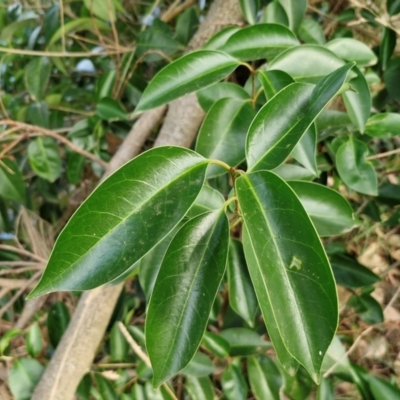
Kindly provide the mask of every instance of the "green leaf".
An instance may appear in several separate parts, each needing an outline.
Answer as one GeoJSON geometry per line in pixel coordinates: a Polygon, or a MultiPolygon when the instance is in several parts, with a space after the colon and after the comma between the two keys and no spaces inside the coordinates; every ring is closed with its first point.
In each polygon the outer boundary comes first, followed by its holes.
{"type": "Polygon", "coordinates": [[[382,113],[380,114],[376,114],[370,117],[367,122],[365,128],[365,133],[373,137],[383,139],[389,139],[396,136],[400,136],[400,115],[396,113],[382,113]]]}
{"type": "Polygon", "coordinates": [[[41,281],[29,297],[33,297],[57,290],[88,290],[115,279],[153,248],[178,224],[193,203],[200,191],[203,184],[208,161],[192,151],[177,147],[160,147],[148,151],[126,164],[103,182],[81,206],[68,223],[58,238],[41,281]]]}
{"type": "MultiPolygon", "coordinates": [[[[228,98],[224,98],[219,100],[210,108],[200,128],[196,144],[195,151],[207,158],[223,161],[231,166],[236,166],[245,159],[245,144],[247,131],[254,116],[255,112],[249,102],[228,98]]],[[[227,172],[227,170],[218,165],[212,164],[208,167],[207,174],[207,178],[212,178],[227,172]]]]}
{"type": "Polygon", "coordinates": [[[69,181],[73,184],[77,185],[81,182],[82,176],[84,169],[86,160],[85,157],[78,153],[69,151],[67,153],[67,177],[69,181]]]}
{"type": "Polygon", "coordinates": [[[300,200],[304,208],[310,217],[317,231],[320,236],[332,236],[341,234],[346,232],[358,225],[358,221],[353,215],[353,211],[350,205],[344,197],[334,190],[322,185],[315,183],[300,181],[290,181],[289,184],[300,200]]]}
{"type": "Polygon", "coordinates": [[[230,356],[234,357],[239,356],[246,356],[256,354],[269,348],[271,348],[271,344],[261,339],[259,335],[254,331],[250,329],[246,328],[229,328],[224,330],[220,333],[221,337],[225,339],[229,344],[229,352],[230,356]]]}
{"type": "Polygon", "coordinates": [[[276,56],[283,51],[289,48],[300,45],[298,41],[292,32],[287,28],[282,25],[274,24],[257,24],[257,25],[246,27],[233,34],[220,49],[220,50],[229,54],[236,58],[246,61],[262,59],[270,59],[276,56]]]}
{"type": "Polygon", "coordinates": [[[359,296],[353,296],[348,300],[348,305],[355,307],[356,312],[360,312],[362,320],[369,324],[374,324],[383,323],[384,319],[383,311],[381,305],[369,294],[363,294],[359,296]]]}
{"type": "Polygon", "coordinates": [[[189,395],[192,400],[214,400],[215,396],[214,386],[212,382],[209,377],[191,377],[193,376],[187,378],[185,388],[189,395]]]}
{"type": "Polygon", "coordinates": [[[273,173],[266,171],[260,171],[239,177],[236,181],[236,191],[248,236],[244,236],[244,249],[246,257],[250,255],[248,265],[259,303],[268,327],[267,319],[270,315],[271,306],[282,339],[289,352],[306,368],[315,382],[319,382],[322,360],[337,328],[338,311],[336,287],[331,269],[323,247],[309,218],[297,197],[287,184],[273,173]]]}
{"type": "Polygon", "coordinates": [[[183,374],[189,376],[194,376],[198,377],[207,376],[213,373],[215,369],[215,367],[213,363],[209,357],[202,353],[198,352],[189,363],[181,372],[183,374]]]}
{"type": "Polygon", "coordinates": [[[286,374],[284,374],[284,384],[283,393],[293,400],[307,400],[313,388],[313,383],[309,376],[304,368],[300,367],[297,372],[295,376],[289,376],[286,374]]]}
{"type": "Polygon", "coordinates": [[[349,63],[324,78],[315,86],[303,83],[293,83],[282,90],[275,96],[258,112],[249,129],[246,146],[246,154],[249,170],[272,169],[283,163],[306,131],[329,102],[339,91],[353,65],[349,63]]]}
{"type": "Polygon", "coordinates": [[[242,244],[238,240],[232,239],[230,243],[228,262],[228,274],[229,300],[231,306],[234,311],[244,319],[249,326],[254,327],[254,321],[258,306],[257,300],[255,294],[250,278],[245,259],[242,244]]]}
{"type": "Polygon", "coordinates": [[[214,333],[206,331],[204,335],[202,345],[209,351],[214,354],[218,357],[222,359],[229,357],[230,345],[221,335],[214,333]]]}
{"type": "Polygon", "coordinates": [[[8,330],[4,333],[0,339],[0,356],[3,356],[5,351],[6,351],[12,340],[16,337],[22,334],[22,331],[18,329],[13,329],[13,328],[8,330]]]}
{"type": "Polygon", "coordinates": [[[34,172],[43,179],[53,182],[61,175],[61,159],[58,146],[55,140],[49,137],[37,137],[30,142],[28,148],[28,157],[30,165],[34,172]]]}
{"type": "Polygon", "coordinates": [[[390,15],[394,15],[399,13],[400,11],[400,1],[398,0],[388,0],[386,1],[387,5],[387,10],[390,15]]]}
{"type": "Polygon", "coordinates": [[[335,365],[336,365],[332,372],[334,373],[347,374],[351,368],[349,360],[347,356],[345,348],[341,342],[338,336],[335,336],[332,341],[324,358],[322,367],[322,371],[325,372],[331,369],[335,365]]]}
{"type": "Polygon", "coordinates": [[[157,386],[178,372],[188,364],[196,352],[201,342],[216,295],[224,273],[227,259],[229,240],[229,223],[224,211],[218,211],[202,214],[186,223],[178,232],[172,241],[168,249],[158,275],[150,302],[146,322],[146,345],[154,372],[153,385],[157,386]]]}
{"type": "Polygon", "coordinates": [[[103,400],[118,400],[118,396],[113,386],[110,381],[98,373],[94,374],[94,375],[100,395],[100,399],[103,400]]]}
{"type": "Polygon", "coordinates": [[[286,13],[288,17],[289,22],[289,26],[292,31],[296,32],[305,14],[307,6],[307,0],[277,0],[282,6],[286,13]]]}
{"type": "Polygon", "coordinates": [[[368,147],[362,142],[357,140],[352,137],[349,137],[348,141],[340,146],[336,154],[336,167],[341,179],[350,188],[358,192],[369,195],[374,196],[378,195],[377,180],[377,176],[373,166],[370,162],[366,161],[365,158],[368,154],[368,147]]]}
{"type": "Polygon", "coordinates": [[[37,102],[30,104],[27,110],[26,119],[30,124],[40,126],[45,128],[49,128],[50,116],[48,104],[44,101],[40,101],[42,102],[37,102]]]}
{"type": "Polygon", "coordinates": [[[7,199],[14,200],[25,203],[26,199],[26,192],[25,185],[22,174],[17,164],[13,161],[7,158],[2,158],[0,162],[0,196],[1,196],[7,199]]]}
{"type": "Polygon", "coordinates": [[[361,42],[355,39],[351,38],[339,38],[331,41],[326,44],[325,43],[325,47],[344,60],[349,61],[355,61],[358,66],[362,67],[375,65],[377,62],[377,57],[374,53],[368,46],[361,42]]]}
{"type": "Polygon", "coordinates": [[[320,23],[311,18],[304,18],[301,23],[298,30],[298,35],[301,40],[305,43],[310,44],[324,45],[326,41],[324,32],[320,23]]]}
{"type": "Polygon", "coordinates": [[[371,391],[375,399],[396,400],[400,397],[400,389],[394,385],[384,380],[369,374],[367,380],[371,391]]]}
{"type": "Polygon", "coordinates": [[[282,71],[276,70],[268,71],[264,71],[260,69],[257,71],[257,75],[263,87],[266,96],[268,100],[269,100],[285,87],[294,82],[290,75],[282,71]]]}
{"type": "Polygon", "coordinates": [[[203,47],[203,49],[210,50],[219,50],[234,33],[238,32],[241,28],[236,26],[231,26],[223,29],[213,36],[203,47]]]}
{"type": "Polygon", "coordinates": [[[31,398],[33,391],[35,387],[39,381],[42,374],[43,374],[44,368],[37,360],[33,359],[23,358],[18,358],[15,362],[9,374],[9,386],[12,394],[15,400],[28,400],[31,398]]]}
{"type": "Polygon", "coordinates": [[[330,257],[331,261],[331,264],[337,284],[350,288],[355,288],[372,285],[380,281],[380,278],[369,269],[360,264],[354,259],[346,255],[342,254],[337,254],[330,257]]]}
{"type": "Polygon", "coordinates": [[[358,129],[362,133],[364,132],[365,126],[370,115],[372,102],[368,84],[362,72],[356,67],[354,67],[354,71],[357,75],[355,78],[351,79],[349,83],[354,91],[345,91],[342,95],[347,111],[351,121],[358,129]]]}
{"type": "Polygon", "coordinates": [[[240,62],[224,53],[218,51],[204,50],[200,50],[186,55],[168,65],[156,75],[146,88],[135,111],[142,111],[148,109],[154,108],[167,103],[186,94],[193,92],[217,82],[223,79],[236,69],[240,62]]]}
{"type": "Polygon", "coordinates": [[[139,60],[149,62],[157,62],[171,56],[182,48],[182,45],[173,38],[172,32],[168,29],[167,31],[160,28],[160,26],[152,26],[147,29],[139,33],[136,46],[135,57],[139,60]]]}
{"type": "Polygon", "coordinates": [[[315,176],[318,176],[319,173],[316,160],[317,146],[317,134],[315,124],[312,124],[307,130],[302,137],[293,150],[291,155],[295,160],[301,164],[315,176]]]}
{"type": "Polygon", "coordinates": [[[264,355],[260,355],[256,357],[249,357],[247,366],[249,379],[252,392],[257,400],[271,399],[272,400],[280,400],[280,389],[283,383],[281,375],[278,369],[272,360],[268,357],[264,355]]]}
{"type": "Polygon", "coordinates": [[[387,27],[383,28],[383,33],[379,49],[379,60],[383,70],[385,70],[396,46],[397,39],[397,35],[395,31],[387,27]]]}
{"type": "Polygon", "coordinates": [[[127,114],[119,102],[113,99],[108,97],[103,97],[96,105],[96,111],[98,115],[101,119],[109,121],[120,120],[127,120],[128,116],[127,114]]]}
{"type": "Polygon", "coordinates": [[[105,30],[111,30],[110,26],[106,23],[98,19],[94,18],[78,18],[70,21],[63,25],[54,33],[49,42],[47,46],[51,47],[62,37],[68,34],[73,31],[84,31],[86,30],[91,31],[97,34],[99,30],[100,31],[105,30]]]}
{"type": "Polygon", "coordinates": [[[178,16],[176,24],[176,34],[177,40],[186,45],[187,45],[192,37],[195,33],[198,27],[199,23],[199,19],[196,12],[195,8],[191,7],[178,16]]]}
{"type": "Polygon", "coordinates": [[[282,53],[267,65],[269,70],[280,70],[285,72],[297,81],[312,83],[316,83],[322,78],[336,70],[344,65],[344,61],[342,60],[329,50],[322,46],[314,45],[304,45],[291,48],[282,53]],[[318,59],[318,63],[314,62],[318,59]]]}
{"type": "Polygon", "coordinates": [[[224,197],[222,196],[220,192],[210,187],[205,185],[202,189],[196,200],[186,215],[186,217],[190,219],[205,212],[209,211],[213,211],[219,209],[221,209],[225,201],[224,197]]]}
{"type": "Polygon", "coordinates": [[[32,357],[36,357],[42,350],[43,346],[43,343],[41,331],[39,326],[37,323],[33,323],[29,329],[27,334],[26,337],[26,347],[28,352],[32,357]]]}
{"type": "MultiPolygon", "coordinates": [[[[289,375],[293,376],[299,368],[299,364],[289,352],[284,343],[281,335],[278,326],[272,307],[268,298],[265,294],[265,292],[263,297],[262,295],[263,288],[257,280],[253,283],[259,303],[262,304],[262,312],[265,324],[267,327],[268,335],[272,342],[278,359],[283,368],[286,370],[289,375]]],[[[245,255],[248,266],[257,265],[257,258],[252,247],[247,243],[250,243],[249,235],[247,227],[244,224],[243,229],[243,243],[246,247],[245,255]]]]}
{"type": "Polygon", "coordinates": [[[24,74],[24,78],[25,86],[30,95],[35,101],[39,101],[44,99],[48,83],[50,78],[51,72],[51,63],[48,57],[34,57],[25,67],[24,74]]]}
{"type": "Polygon", "coordinates": [[[264,9],[264,11],[262,17],[262,22],[269,23],[274,23],[282,25],[286,27],[289,27],[289,22],[288,17],[285,10],[282,6],[278,1],[271,1],[264,9]]]}
{"type": "Polygon", "coordinates": [[[239,367],[232,363],[227,366],[222,374],[221,379],[221,384],[223,391],[225,395],[228,400],[244,400],[247,398],[248,386],[244,377],[239,367]]]}
{"type": "Polygon", "coordinates": [[[221,82],[223,83],[218,83],[201,90],[196,93],[199,103],[205,112],[208,112],[214,103],[223,98],[228,98],[240,100],[250,100],[249,94],[241,87],[236,84],[231,83],[227,82],[221,82]]]}
{"type": "Polygon", "coordinates": [[[257,19],[257,14],[259,9],[260,3],[259,5],[259,0],[239,0],[240,7],[244,18],[249,24],[253,25],[256,23],[257,19]]]}
{"type": "Polygon", "coordinates": [[[129,345],[124,336],[119,328],[117,321],[113,326],[110,333],[110,350],[111,360],[114,362],[120,362],[124,361],[127,355],[129,349],[129,345]]]}
{"type": "Polygon", "coordinates": [[[319,387],[318,387],[316,400],[335,400],[334,391],[333,385],[331,380],[326,378],[323,378],[319,387]]]}
{"type": "Polygon", "coordinates": [[[56,348],[69,324],[70,318],[69,310],[64,303],[58,301],[53,304],[48,313],[47,320],[47,327],[48,335],[51,345],[56,348]]]}
{"type": "Polygon", "coordinates": [[[103,20],[108,21],[114,22],[116,19],[115,7],[114,0],[105,1],[103,0],[84,0],[84,3],[87,9],[96,16],[103,20]]]}

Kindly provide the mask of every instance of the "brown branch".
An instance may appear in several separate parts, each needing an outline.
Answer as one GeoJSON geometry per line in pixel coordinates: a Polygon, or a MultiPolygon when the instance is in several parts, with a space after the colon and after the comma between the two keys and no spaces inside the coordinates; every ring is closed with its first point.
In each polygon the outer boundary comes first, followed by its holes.
{"type": "Polygon", "coordinates": [[[99,158],[93,154],[81,148],[63,136],[58,134],[51,130],[36,126],[16,121],[10,120],[0,120],[0,124],[4,124],[6,125],[15,127],[21,130],[27,131],[31,136],[33,132],[34,133],[39,133],[43,135],[51,137],[59,141],[68,147],[73,151],[99,164],[105,168],[108,168],[108,163],[99,158]]]}

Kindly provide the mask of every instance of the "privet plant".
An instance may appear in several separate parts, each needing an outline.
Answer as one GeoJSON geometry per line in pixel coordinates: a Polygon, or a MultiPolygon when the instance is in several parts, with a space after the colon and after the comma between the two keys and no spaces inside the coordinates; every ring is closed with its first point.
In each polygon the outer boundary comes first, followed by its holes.
{"type": "Polygon", "coordinates": [[[353,228],[357,222],[347,201],[336,191],[311,181],[318,174],[316,152],[318,141],[316,122],[334,123],[338,115],[357,129],[337,138],[331,149],[339,176],[350,189],[369,195],[377,194],[377,179],[372,165],[365,160],[368,150],[362,132],[373,134],[377,118],[388,120],[391,115],[380,115],[368,120],[371,106],[368,86],[363,70],[376,62],[376,55],[362,43],[353,39],[337,39],[324,45],[301,44],[289,27],[273,23],[259,23],[252,26],[228,28],[213,37],[203,49],[186,55],[170,63],[155,76],[144,92],[134,114],[162,105],[191,92],[196,92],[200,103],[207,113],[200,130],[194,151],[178,147],[161,147],[148,150],[122,167],[98,187],[74,214],[58,238],[42,279],[29,298],[60,290],[87,290],[116,280],[137,268],[154,252],[162,253],[162,261],[151,292],[145,327],[146,346],[153,370],[153,385],[157,387],[187,366],[200,346],[216,296],[227,272],[231,307],[252,327],[259,307],[279,362],[288,375],[294,375],[301,364],[316,383],[320,382],[321,366],[338,325],[338,303],[335,283],[330,264],[319,237],[339,234],[353,228]],[[226,81],[236,68],[248,70],[249,78],[244,87],[226,81]],[[211,185],[226,175],[232,188],[226,199],[211,185]],[[339,97],[343,99],[348,114],[325,108],[339,97]]]}

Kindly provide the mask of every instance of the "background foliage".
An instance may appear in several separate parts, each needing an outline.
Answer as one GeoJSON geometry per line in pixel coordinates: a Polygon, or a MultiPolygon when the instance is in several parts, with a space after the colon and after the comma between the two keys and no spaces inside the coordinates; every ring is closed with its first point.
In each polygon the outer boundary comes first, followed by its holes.
{"type": "MultiPolygon", "coordinates": [[[[292,399],[317,398],[399,399],[399,262],[400,258],[399,115],[399,59],[396,47],[400,2],[324,1],[240,1],[251,46],[237,47],[244,40],[238,27],[228,28],[208,42],[207,51],[222,48],[234,57],[251,62],[254,69],[260,67],[257,43],[259,23],[278,23],[294,31],[287,40],[302,43],[280,57],[276,48],[263,56],[272,60],[253,83],[245,66],[234,67],[226,60],[225,82],[198,92],[199,103],[207,113],[195,149],[206,157],[219,158],[234,165],[242,163],[243,157],[230,151],[238,136],[224,144],[223,137],[210,145],[206,132],[222,132],[231,121],[239,135],[255,116],[247,100],[259,89],[258,107],[293,80],[315,83],[345,61],[355,61],[351,84],[354,91],[347,91],[329,105],[277,173],[283,178],[303,180],[290,184],[305,206],[321,236],[335,235],[353,223],[348,216],[353,210],[360,223],[351,232],[323,240],[338,284],[340,307],[339,330],[323,362],[324,379],[318,389],[303,368],[292,378],[277,365],[249,280],[240,241],[231,241],[227,273],[211,312],[209,325],[198,353],[182,373],[157,390],[151,387],[152,374],[146,354],[135,351],[135,342],[144,347],[143,329],[146,306],[166,247],[157,247],[128,278],[91,371],[83,379],[76,395],[82,399],[158,399],[181,398],[204,399],[279,398],[279,392],[292,399]],[[324,195],[337,209],[316,202],[317,183],[324,185],[324,195]],[[351,206],[336,199],[339,191],[351,206]],[[344,215],[333,225],[331,215],[344,215]],[[285,71],[275,74],[271,70],[285,71]]],[[[55,239],[69,217],[96,186],[111,157],[133,126],[132,115],[146,87],[159,70],[181,56],[209,7],[208,2],[157,1],[150,3],[87,0],[66,2],[1,2],[0,19],[1,148],[0,153],[0,298],[1,336],[0,343],[2,391],[8,387],[16,399],[28,399],[68,324],[80,293],[61,293],[45,296],[32,312],[23,298],[39,279],[55,239]]],[[[228,177],[215,167],[208,175],[210,185],[203,197],[213,204],[221,204],[221,195],[229,197],[228,177]]],[[[163,99],[156,92],[148,105],[141,101],[139,108],[145,109],[171,100],[171,92],[163,99]]],[[[157,129],[142,148],[152,148],[157,129]]],[[[200,201],[197,207],[210,208],[200,201]]]]}

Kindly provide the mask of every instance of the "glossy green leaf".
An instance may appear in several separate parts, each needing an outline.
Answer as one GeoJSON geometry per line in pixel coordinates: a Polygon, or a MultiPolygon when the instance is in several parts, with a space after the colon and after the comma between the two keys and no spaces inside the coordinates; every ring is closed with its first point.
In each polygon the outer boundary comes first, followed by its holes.
{"type": "Polygon", "coordinates": [[[189,395],[191,400],[214,400],[215,394],[213,383],[209,377],[188,377],[186,381],[185,388],[189,395]]]}
{"type": "MultiPolygon", "coordinates": [[[[289,375],[293,376],[299,368],[299,364],[289,352],[285,345],[279,330],[277,322],[271,304],[266,295],[262,296],[262,292],[263,288],[257,280],[253,283],[259,303],[262,304],[261,310],[267,330],[268,335],[274,347],[279,362],[289,375]]],[[[248,265],[257,265],[257,258],[252,247],[247,244],[250,243],[250,238],[247,227],[244,224],[242,233],[243,239],[243,243],[246,247],[245,256],[248,265]]]]}
{"type": "Polygon", "coordinates": [[[239,367],[232,363],[227,366],[222,374],[221,379],[221,384],[223,391],[225,395],[228,400],[245,400],[247,397],[248,387],[245,379],[239,367]]]}
{"type": "Polygon", "coordinates": [[[353,69],[357,76],[349,81],[349,83],[354,91],[345,91],[342,95],[347,111],[351,121],[358,129],[362,133],[364,132],[367,121],[370,115],[372,102],[368,84],[362,72],[356,67],[353,69]]]}
{"type": "Polygon", "coordinates": [[[48,313],[47,320],[47,327],[48,335],[51,345],[56,348],[69,324],[70,318],[69,310],[64,303],[58,301],[53,304],[48,313]]]}
{"type": "Polygon", "coordinates": [[[208,162],[201,156],[189,150],[177,147],[161,147],[147,151],[126,164],[103,182],[81,206],[68,223],[58,238],[41,281],[29,297],[41,295],[56,290],[84,290],[93,288],[117,278],[163,239],[181,220],[196,198],[202,187],[208,162]]]}
{"type": "Polygon", "coordinates": [[[374,324],[383,323],[384,319],[383,311],[381,306],[374,297],[369,294],[363,294],[359,296],[353,295],[349,300],[347,304],[355,308],[356,312],[361,313],[360,318],[364,321],[369,324],[374,324]]]}
{"type": "Polygon", "coordinates": [[[368,154],[368,147],[362,142],[357,140],[352,137],[349,137],[348,141],[340,146],[336,154],[336,167],[341,179],[350,188],[358,192],[369,195],[374,196],[378,194],[376,173],[371,163],[365,160],[365,158],[368,154]]]}
{"type": "Polygon", "coordinates": [[[42,351],[43,347],[43,341],[41,331],[39,326],[37,323],[33,323],[30,327],[26,336],[26,348],[29,354],[33,357],[35,357],[42,351]]]}
{"type": "Polygon", "coordinates": [[[262,339],[256,332],[250,329],[246,328],[230,328],[223,330],[220,334],[229,344],[229,352],[232,357],[239,356],[246,356],[256,354],[265,350],[271,348],[271,344],[262,339]]]}
{"type": "Polygon", "coordinates": [[[66,170],[68,180],[73,184],[77,185],[81,182],[82,176],[84,169],[86,160],[85,157],[80,154],[70,151],[67,154],[67,172],[66,170]]]}
{"type": "Polygon", "coordinates": [[[373,137],[383,139],[389,139],[396,136],[400,136],[400,115],[396,113],[383,113],[381,114],[376,114],[370,117],[367,122],[365,128],[365,133],[373,137]]]}
{"type": "Polygon", "coordinates": [[[322,371],[325,372],[329,370],[334,366],[336,367],[331,371],[334,373],[339,373],[344,374],[348,373],[351,368],[350,366],[350,362],[346,354],[346,350],[338,336],[334,336],[334,337],[323,360],[322,371]]]}
{"type": "Polygon", "coordinates": [[[230,243],[228,262],[228,274],[229,300],[231,306],[234,311],[244,319],[249,326],[253,327],[256,313],[258,308],[258,304],[250,278],[246,263],[242,245],[238,240],[232,239],[230,243]]]}
{"type": "Polygon", "coordinates": [[[220,192],[216,190],[209,186],[204,185],[202,188],[200,193],[196,199],[194,203],[186,215],[186,217],[190,219],[205,212],[214,210],[221,209],[225,201],[224,197],[222,196],[220,192]]]}
{"type": "Polygon", "coordinates": [[[349,61],[355,61],[357,65],[362,67],[374,65],[377,63],[377,57],[371,49],[366,45],[364,43],[352,38],[338,38],[331,41],[325,44],[325,47],[344,60],[349,61]]]}
{"type": "Polygon", "coordinates": [[[202,353],[197,352],[193,358],[185,368],[180,372],[183,374],[188,376],[192,376],[199,377],[211,375],[215,371],[215,367],[213,363],[209,357],[202,353]]]}
{"type": "Polygon", "coordinates": [[[154,372],[153,383],[156,387],[178,372],[188,364],[196,352],[201,342],[216,295],[224,273],[227,259],[229,240],[229,223],[224,211],[218,211],[202,214],[186,223],[175,236],[168,249],[158,275],[150,302],[146,322],[146,345],[154,372]]]}
{"type": "Polygon", "coordinates": [[[321,113],[316,120],[316,125],[318,133],[328,129],[335,129],[346,127],[352,124],[346,112],[338,111],[337,110],[325,109],[321,113]]]}
{"type": "Polygon", "coordinates": [[[256,357],[249,357],[247,366],[249,379],[252,392],[257,400],[271,399],[272,400],[280,400],[280,389],[283,383],[281,374],[272,360],[268,357],[264,355],[260,355],[256,357]]]}
{"type": "Polygon", "coordinates": [[[344,197],[334,190],[322,185],[315,183],[300,181],[290,181],[289,184],[300,200],[304,208],[310,217],[317,231],[320,236],[332,236],[341,234],[346,232],[358,225],[358,221],[353,215],[353,211],[350,205],[344,197]]]}
{"type": "Polygon", "coordinates": [[[98,0],[84,0],[84,3],[88,10],[96,16],[102,19],[102,20],[114,22],[116,18],[115,11],[115,5],[113,0],[108,1],[98,0]]]}
{"type": "Polygon", "coordinates": [[[337,254],[330,257],[332,267],[337,284],[350,288],[355,288],[372,285],[380,281],[380,278],[369,269],[360,264],[354,259],[349,256],[342,254],[337,254]]]}
{"type": "Polygon", "coordinates": [[[257,72],[258,79],[259,79],[263,87],[266,96],[269,101],[273,97],[281,90],[290,84],[294,82],[290,75],[282,71],[278,70],[264,71],[260,69],[257,72]]]}
{"type": "Polygon", "coordinates": [[[386,1],[387,5],[387,10],[390,15],[394,15],[399,13],[400,11],[400,1],[398,0],[388,0],[386,1]]]}
{"type": "Polygon", "coordinates": [[[297,33],[299,37],[304,43],[311,44],[324,45],[326,41],[324,32],[321,25],[315,20],[311,18],[306,18],[302,20],[297,33]]]}
{"type": "Polygon", "coordinates": [[[384,380],[369,374],[367,379],[371,391],[375,399],[396,400],[400,398],[400,389],[394,385],[384,380]]]}
{"type": "Polygon", "coordinates": [[[108,97],[103,97],[96,105],[96,111],[98,115],[101,119],[109,121],[118,120],[127,120],[128,118],[127,114],[118,101],[108,97]]]}
{"type": "Polygon", "coordinates": [[[281,25],[275,24],[257,24],[257,25],[246,27],[233,34],[220,49],[221,50],[237,58],[245,61],[249,61],[268,58],[269,59],[274,57],[286,49],[299,45],[298,41],[292,32],[287,28],[281,25]]]}
{"type": "Polygon", "coordinates": [[[293,150],[291,156],[313,174],[317,177],[319,173],[316,160],[317,148],[317,134],[315,124],[312,124],[307,130],[302,137],[293,150]]]}
{"type": "Polygon", "coordinates": [[[208,86],[221,80],[233,72],[240,62],[224,53],[218,51],[200,50],[186,55],[168,65],[157,74],[146,88],[135,111],[141,111],[162,105],[182,96],[208,86]]]}
{"type": "Polygon", "coordinates": [[[124,336],[119,328],[118,323],[114,323],[110,333],[110,350],[111,360],[114,362],[120,362],[124,361],[129,349],[129,345],[124,336]]]}
{"type": "Polygon", "coordinates": [[[322,46],[314,45],[303,45],[289,49],[282,53],[271,62],[269,63],[268,68],[270,70],[280,70],[285,72],[297,81],[312,83],[317,83],[320,79],[336,70],[344,65],[344,61],[329,50],[322,46]],[[314,62],[318,59],[318,63],[314,62]]]}
{"type": "Polygon", "coordinates": [[[26,192],[24,180],[21,172],[17,164],[13,161],[7,158],[2,158],[0,162],[0,196],[6,199],[15,200],[24,203],[26,198],[26,192]]]}
{"type": "Polygon", "coordinates": [[[246,257],[250,255],[248,265],[259,303],[268,327],[267,319],[270,315],[271,306],[282,339],[289,352],[307,369],[314,381],[318,382],[322,360],[337,328],[338,311],[336,287],[330,265],[314,227],[297,197],[287,184],[273,173],[266,171],[260,171],[239,177],[236,181],[236,191],[248,236],[244,236],[244,249],[246,257]]]}
{"type": "Polygon", "coordinates": [[[203,49],[210,50],[217,50],[221,48],[234,33],[238,32],[241,28],[236,26],[231,26],[223,29],[214,35],[203,47],[203,49]]]}
{"type": "Polygon", "coordinates": [[[11,392],[15,400],[28,400],[31,398],[33,391],[35,387],[39,381],[42,374],[44,370],[44,368],[37,360],[33,359],[24,358],[20,358],[15,361],[13,366],[10,371],[8,381],[11,392]]]}
{"type": "Polygon", "coordinates": [[[22,331],[18,329],[13,329],[13,328],[8,330],[4,333],[0,339],[0,356],[2,356],[9,346],[12,340],[16,337],[22,334],[22,331]]]}
{"type": "Polygon", "coordinates": [[[248,23],[253,25],[256,23],[257,19],[257,14],[259,9],[260,3],[259,5],[259,0],[239,0],[240,7],[244,18],[248,23]]]}
{"type": "Polygon", "coordinates": [[[83,376],[83,377],[80,382],[76,391],[77,398],[80,400],[90,400],[90,392],[92,385],[92,379],[89,373],[88,373],[83,376]]]}
{"type": "Polygon", "coordinates": [[[204,335],[202,345],[209,351],[214,354],[218,357],[222,359],[229,357],[230,346],[227,340],[222,337],[221,335],[214,333],[206,331],[204,335]]]}
{"type": "MultiPolygon", "coordinates": [[[[176,228],[170,233],[156,246],[139,261],[139,281],[142,288],[145,294],[147,302],[149,301],[151,294],[153,290],[156,279],[164,257],[167,250],[176,232],[177,228],[176,228]]],[[[203,192],[204,186],[202,190],[203,192]]]]}
{"type": "Polygon", "coordinates": [[[49,128],[50,118],[49,108],[47,103],[44,101],[36,102],[29,105],[26,115],[26,119],[30,124],[40,126],[45,128],[49,128]]]}
{"type": "Polygon", "coordinates": [[[55,140],[49,137],[37,137],[30,142],[28,148],[28,156],[29,162],[34,172],[43,179],[53,182],[61,175],[61,159],[59,149],[55,140]]]}
{"type": "Polygon", "coordinates": [[[289,20],[285,10],[282,6],[278,1],[270,1],[264,9],[264,11],[262,17],[262,22],[280,24],[284,26],[289,27],[289,20]]]}
{"type": "MultiPolygon", "coordinates": [[[[251,122],[255,115],[255,111],[251,106],[249,102],[228,98],[224,98],[217,101],[209,110],[200,128],[196,144],[195,151],[207,158],[222,161],[233,167],[237,165],[245,159],[245,144],[247,131],[251,122]]],[[[208,167],[207,174],[207,178],[212,178],[227,172],[227,170],[218,165],[212,164],[208,167]]]]}
{"type": "Polygon", "coordinates": [[[36,57],[31,60],[25,67],[24,74],[24,78],[25,86],[30,95],[35,101],[39,101],[44,99],[51,72],[51,63],[48,57],[36,57]]]}
{"type": "Polygon", "coordinates": [[[305,14],[307,6],[307,0],[278,0],[284,9],[288,17],[290,29],[295,32],[298,28],[305,14]]]}
{"type": "Polygon", "coordinates": [[[397,33],[393,30],[385,26],[383,33],[380,46],[379,47],[379,60],[383,70],[385,70],[396,46],[397,38],[397,33]]]}
{"type": "Polygon", "coordinates": [[[282,90],[275,96],[258,112],[249,129],[246,146],[246,154],[249,170],[271,169],[280,165],[292,151],[294,147],[330,100],[337,94],[345,80],[347,75],[353,64],[349,63],[324,78],[315,86],[303,83],[293,83],[282,90]]]}
{"type": "Polygon", "coordinates": [[[241,87],[236,84],[231,83],[227,82],[221,82],[208,87],[197,92],[197,98],[202,108],[206,112],[211,108],[214,103],[223,98],[227,98],[246,101],[246,100],[250,100],[249,94],[241,87]]]}

